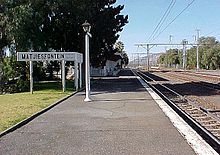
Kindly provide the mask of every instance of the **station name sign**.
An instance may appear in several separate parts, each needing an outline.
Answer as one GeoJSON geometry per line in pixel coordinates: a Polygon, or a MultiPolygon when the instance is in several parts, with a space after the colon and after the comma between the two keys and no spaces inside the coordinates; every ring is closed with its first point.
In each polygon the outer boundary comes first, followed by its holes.
{"type": "Polygon", "coordinates": [[[75,52],[17,52],[17,60],[20,61],[59,61],[63,60],[68,61],[77,61],[78,63],[82,63],[83,61],[83,55],[79,53],[75,52]]]}

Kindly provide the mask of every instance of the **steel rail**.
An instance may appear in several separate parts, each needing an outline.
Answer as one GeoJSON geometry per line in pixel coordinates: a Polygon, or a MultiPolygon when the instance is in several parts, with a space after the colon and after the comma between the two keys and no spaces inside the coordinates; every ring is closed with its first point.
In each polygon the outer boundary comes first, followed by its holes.
{"type": "MultiPolygon", "coordinates": [[[[152,78],[140,72],[134,71],[137,75],[147,83],[149,87],[153,89],[170,107],[179,115],[202,137],[208,143],[220,154],[220,140],[218,139],[211,133],[200,124],[196,121],[188,114],[179,107],[172,101],[166,96],[146,80],[146,78],[151,79],[153,82],[154,80],[152,78]]],[[[165,88],[167,88],[160,84],[159,85],[165,88]]],[[[171,91],[172,93],[175,91],[171,91]]],[[[175,93],[176,95],[179,93],[175,93]]],[[[169,89],[168,89],[169,91],[171,90],[169,89]]]]}

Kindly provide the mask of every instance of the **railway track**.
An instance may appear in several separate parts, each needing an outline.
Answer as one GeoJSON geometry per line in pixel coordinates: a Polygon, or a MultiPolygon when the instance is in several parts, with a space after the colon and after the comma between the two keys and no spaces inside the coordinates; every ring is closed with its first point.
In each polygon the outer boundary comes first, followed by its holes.
{"type": "Polygon", "coordinates": [[[146,82],[147,82],[149,86],[163,98],[180,116],[205,139],[219,154],[220,152],[220,118],[211,112],[204,108],[198,105],[195,101],[187,99],[186,97],[178,93],[164,84],[159,82],[159,80],[157,76],[149,76],[140,71],[135,70],[135,73],[139,76],[146,82]]]}
{"type": "Polygon", "coordinates": [[[167,83],[168,86],[175,90],[180,92],[188,98],[188,99],[193,100],[199,104],[202,107],[215,114],[220,117],[220,105],[219,101],[220,91],[220,87],[218,83],[211,83],[207,80],[203,78],[199,78],[199,79],[194,76],[182,73],[176,72],[169,72],[165,73],[159,72],[153,72],[153,74],[147,73],[146,74],[151,77],[154,78],[154,76],[165,77],[163,78],[168,79],[169,83],[167,83]]]}
{"type": "Polygon", "coordinates": [[[200,84],[210,89],[220,90],[220,84],[217,82],[220,82],[220,78],[219,77],[207,76],[206,74],[206,76],[198,74],[186,72],[178,72],[178,77],[176,73],[177,72],[170,72],[170,74],[176,78],[183,79],[181,80],[188,81],[195,81],[200,82],[200,84]]]}
{"type": "Polygon", "coordinates": [[[182,74],[193,76],[200,78],[206,79],[207,80],[211,82],[219,83],[220,81],[220,77],[217,75],[207,74],[199,72],[195,72],[197,73],[193,72],[187,71],[189,72],[179,72],[182,74]]]}

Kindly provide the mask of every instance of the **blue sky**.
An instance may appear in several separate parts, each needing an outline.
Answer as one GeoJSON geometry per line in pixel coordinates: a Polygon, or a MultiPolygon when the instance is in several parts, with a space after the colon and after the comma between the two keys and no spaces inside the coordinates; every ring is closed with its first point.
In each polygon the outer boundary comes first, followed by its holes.
{"type": "MultiPolygon", "coordinates": [[[[192,43],[194,42],[194,37],[196,34],[196,29],[200,29],[200,36],[215,36],[220,41],[220,0],[195,0],[195,2],[180,16],[155,40],[151,43],[169,43],[169,36],[172,35],[172,43],[180,43],[184,39],[185,39],[192,43]]],[[[148,38],[151,34],[171,2],[171,0],[117,0],[117,4],[120,4],[126,6],[122,12],[123,15],[129,15],[129,23],[125,26],[123,31],[120,34],[119,40],[125,44],[125,49],[130,58],[133,53],[138,52],[147,52],[142,48],[138,48],[133,45],[136,43],[147,43],[148,38]]],[[[167,18],[161,29],[162,31],[167,24],[173,20],[192,0],[177,0],[170,14],[167,18]]],[[[151,50],[152,54],[153,53],[164,51],[166,47],[156,47],[151,50]]]]}

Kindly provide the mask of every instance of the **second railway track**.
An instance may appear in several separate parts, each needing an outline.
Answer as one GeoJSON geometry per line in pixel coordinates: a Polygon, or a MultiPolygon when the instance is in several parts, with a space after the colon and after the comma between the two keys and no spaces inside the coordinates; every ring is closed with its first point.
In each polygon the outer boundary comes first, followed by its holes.
{"type": "Polygon", "coordinates": [[[164,84],[159,82],[160,77],[152,75],[153,76],[149,76],[142,72],[137,70],[133,71],[148,83],[148,85],[164,99],[178,114],[204,138],[219,154],[220,152],[220,117],[219,117],[208,110],[197,104],[195,100],[191,100],[180,94],[171,88],[170,88],[164,84]]]}

